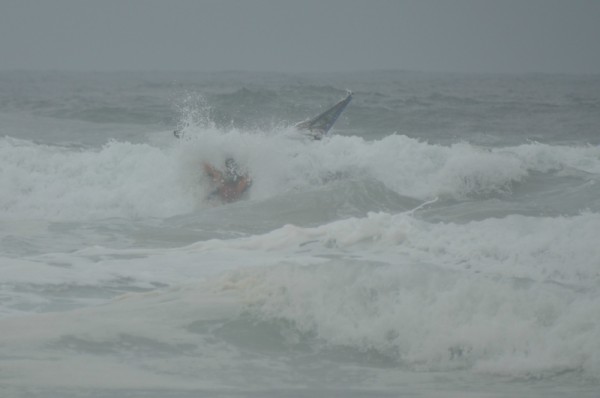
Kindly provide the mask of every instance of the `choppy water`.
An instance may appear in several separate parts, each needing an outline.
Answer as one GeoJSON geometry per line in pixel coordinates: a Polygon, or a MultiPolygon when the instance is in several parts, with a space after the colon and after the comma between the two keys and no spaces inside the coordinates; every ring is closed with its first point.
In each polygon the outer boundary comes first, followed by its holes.
{"type": "Polygon", "coordinates": [[[384,71],[340,74],[198,73],[104,73],[0,72],[0,392],[3,397],[135,397],[460,396],[597,397],[600,386],[600,76],[542,76],[450,75],[384,71]],[[248,199],[221,207],[204,199],[212,188],[200,169],[203,160],[217,163],[233,155],[254,180],[248,199]],[[343,96],[346,87],[356,95],[325,141],[305,141],[291,126],[325,109],[343,96]],[[171,133],[177,126],[185,131],[185,140],[176,140],[171,133]]]}

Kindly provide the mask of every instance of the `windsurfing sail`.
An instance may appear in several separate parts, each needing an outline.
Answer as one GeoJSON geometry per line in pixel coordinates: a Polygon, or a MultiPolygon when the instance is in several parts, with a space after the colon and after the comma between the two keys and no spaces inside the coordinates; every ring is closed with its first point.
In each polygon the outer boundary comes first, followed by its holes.
{"type": "Polygon", "coordinates": [[[317,116],[309,120],[300,123],[296,125],[296,128],[300,130],[306,130],[310,132],[309,134],[315,139],[319,140],[325,135],[326,135],[352,98],[352,92],[348,91],[346,97],[324,112],[317,116]]]}

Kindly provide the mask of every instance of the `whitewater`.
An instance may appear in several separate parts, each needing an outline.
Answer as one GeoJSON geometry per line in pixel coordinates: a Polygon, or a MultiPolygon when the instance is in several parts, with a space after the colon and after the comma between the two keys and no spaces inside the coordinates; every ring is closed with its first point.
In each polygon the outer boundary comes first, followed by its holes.
{"type": "Polygon", "coordinates": [[[316,396],[533,397],[597,397],[600,393],[600,80],[599,76],[537,75],[474,75],[386,71],[316,74],[161,72],[12,72],[0,72],[0,396],[5,397],[312,397],[316,396]],[[213,187],[201,169],[203,162],[221,164],[231,156],[252,176],[253,184],[245,200],[224,205],[207,199],[213,187]],[[346,89],[352,89],[355,97],[324,140],[311,141],[292,126],[322,111],[343,97],[346,89]],[[181,140],[172,135],[176,128],[185,133],[181,140]]]}

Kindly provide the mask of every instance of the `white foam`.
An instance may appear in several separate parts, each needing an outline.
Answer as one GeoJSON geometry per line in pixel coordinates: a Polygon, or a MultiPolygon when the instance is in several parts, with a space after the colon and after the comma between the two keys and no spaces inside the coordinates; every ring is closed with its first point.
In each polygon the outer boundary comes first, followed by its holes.
{"type": "Polygon", "coordinates": [[[579,372],[597,380],[600,376],[598,354],[600,335],[599,311],[600,297],[597,293],[581,293],[558,285],[466,272],[449,272],[399,259],[394,263],[372,265],[358,261],[344,261],[307,267],[281,267],[262,269],[248,269],[231,274],[223,284],[229,288],[233,286],[245,295],[251,313],[262,319],[287,321],[300,331],[317,337],[330,347],[343,347],[364,353],[374,351],[396,363],[406,365],[415,370],[438,370],[473,369],[481,372],[527,378],[541,378],[569,372],[579,372]]]}
{"type": "Polygon", "coordinates": [[[515,147],[486,150],[465,143],[448,146],[433,145],[396,134],[371,143],[357,137],[334,136],[318,143],[290,138],[291,132],[286,130],[269,132],[232,130],[224,131],[211,126],[187,128],[185,140],[172,140],[165,146],[112,141],[98,149],[69,148],[40,145],[8,138],[0,139],[0,210],[3,218],[41,218],[57,220],[76,220],[115,217],[167,217],[190,212],[205,205],[205,197],[211,189],[209,182],[201,171],[202,162],[223,163],[226,157],[233,156],[254,177],[249,199],[259,200],[328,183],[332,178],[349,177],[374,178],[401,195],[427,200],[437,196],[446,196],[462,199],[475,195],[484,195],[511,191],[514,183],[522,181],[533,171],[545,172],[570,168],[598,174],[600,168],[600,149],[592,147],[560,147],[534,143],[515,147]]]}
{"type": "Polygon", "coordinates": [[[385,213],[371,213],[366,217],[341,220],[313,228],[304,228],[288,225],[266,234],[228,241],[214,240],[193,244],[189,249],[201,251],[220,249],[250,250],[254,252],[275,251],[320,254],[325,251],[351,250],[356,258],[381,259],[389,263],[400,256],[414,262],[433,264],[455,270],[484,271],[491,274],[542,281],[551,281],[579,286],[592,286],[600,280],[597,260],[600,256],[600,248],[594,240],[595,231],[600,230],[600,214],[586,214],[570,217],[531,217],[515,215],[500,219],[495,218],[461,224],[451,223],[431,223],[417,219],[408,213],[393,215],[385,213]]]}
{"type": "MultiPolygon", "coordinates": [[[[148,339],[159,345],[196,344],[198,337],[185,326],[199,320],[233,320],[243,311],[259,320],[288,322],[298,333],[313,337],[313,343],[358,353],[373,352],[409,369],[444,371],[460,369],[525,378],[542,378],[575,371],[593,379],[600,379],[600,298],[598,294],[600,249],[594,236],[600,227],[600,215],[592,214],[570,217],[539,218],[516,216],[460,224],[424,222],[407,213],[400,214],[372,213],[366,217],[341,220],[313,228],[286,226],[263,235],[227,240],[208,240],[180,248],[119,250],[95,247],[68,253],[45,254],[14,262],[12,267],[3,267],[6,283],[40,282],[108,286],[115,280],[129,280],[133,286],[150,287],[156,281],[173,287],[144,294],[131,294],[103,305],[59,314],[32,315],[0,320],[0,341],[14,355],[34,358],[25,368],[37,373],[45,356],[60,354],[65,366],[76,358],[64,353],[64,341],[84,342],[90,351],[99,346],[120,347],[124,336],[134,336],[139,345],[148,339]]],[[[178,372],[186,362],[185,356],[174,357],[170,365],[163,363],[159,369],[178,372]]],[[[189,365],[201,372],[211,365],[207,361],[196,359],[189,365]]],[[[122,359],[117,355],[102,362],[89,362],[101,367],[122,359]]],[[[207,359],[232,354],[209,351],[207,359]]]]}
{"type": "Polygon", "coordinates": [[[3,139],[0,144],[2,164],[0,179],[2,190],[0,201],[3,217],[23,219],[34,218],[68,220],[79,220],[114,217],[163,217],[192,210],[194,206],[194,198],[190,193],[194,188],[186,187],[182,182],[183,177],[177,163],[177,158],[158,148],[145,144],[134,144],[123,142],[110,142],[98,150],[67,148],[34,144],[29,142],[3,139]]]}

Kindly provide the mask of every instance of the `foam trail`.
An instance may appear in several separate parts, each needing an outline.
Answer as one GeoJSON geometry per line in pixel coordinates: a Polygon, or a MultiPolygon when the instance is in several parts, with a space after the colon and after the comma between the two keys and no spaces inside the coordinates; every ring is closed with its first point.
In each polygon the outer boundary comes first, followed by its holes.
{"type": "Polygon", "coordinates": [[[440,198],[436,197],[434,199],[424,202],[418,206],[406,212],[406,214],[413,215],[416,211],[420,210],[429,205],[437,202],[439,199],[440,198]]]}

